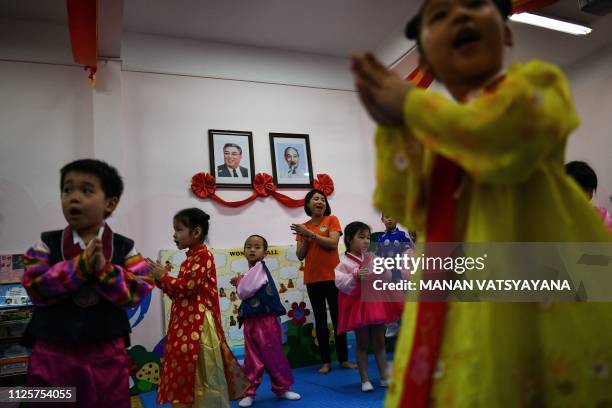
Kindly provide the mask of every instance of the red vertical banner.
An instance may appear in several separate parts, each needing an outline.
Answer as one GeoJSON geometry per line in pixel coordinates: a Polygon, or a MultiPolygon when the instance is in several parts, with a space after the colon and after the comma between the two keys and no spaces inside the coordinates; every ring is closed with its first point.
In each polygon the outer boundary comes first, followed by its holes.
{"type": "Polygon", "coordinates": [[[68,20],[73,58],[75,63],[85,66],[85,69],[89,71],[89,78],[90,82],[94,82],[95,73],[97,69],[98,33],[98,0],[66,0],[68,20]]]}

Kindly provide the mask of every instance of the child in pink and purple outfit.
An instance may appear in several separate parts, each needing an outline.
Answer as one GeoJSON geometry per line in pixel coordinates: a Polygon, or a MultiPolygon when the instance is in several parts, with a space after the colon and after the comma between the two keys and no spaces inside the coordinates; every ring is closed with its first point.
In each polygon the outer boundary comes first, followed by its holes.
{"type": "Polygon", "coordinates": [[[372,264],[374,256],[371,252],[367,252],[370,242],[370,227],[362,222],[352,222],[346,226],[344,233],[344,240],[347,251],[342,256],[338,265],[335,269],[335,283],[339,290],[339,299],[338,334],[354,330],[356,335],[357,345],[357,356],[362,392],[368,392],[373,390],[373,386],[369,379],[367,369],[369,339],[371,335],[375,357],[379,372],[381,386],[386,388],[389,384],[385,346],[385,324],[397,321],[401,317],[403,303],[394,302],[363,302],[362,297],[362,282],[372,278],[372,264]]]}
{"type": "Polygon", "coordinates": [[[261,383],[264,369],[268,371],[271,379],[273,392],[281,398],[289,400],[299,400],[302,396],[289,390],[294,381],[293,375],[283,349],[281,330],[278,317],[286,313],[271,275],[264,262],[268,245],[266,239],[258,235],[251,235],[245,242],[244,250],[250,270],[239,280],[237,288],[238,296],[242,301],[239,311],[238,318],[239,324],[244,326],[244,334],[245,356],[244,369],[247,376],[252,385],[246,391],[247,396],[239,402],[239,407],[251,407],[255,398],[257,389],[261,383]]]}

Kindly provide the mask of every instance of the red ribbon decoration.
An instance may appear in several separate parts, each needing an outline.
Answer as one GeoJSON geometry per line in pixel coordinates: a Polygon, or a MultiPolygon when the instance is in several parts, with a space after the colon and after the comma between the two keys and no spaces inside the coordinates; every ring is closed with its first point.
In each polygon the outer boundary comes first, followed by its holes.
{"type": "MultiPolygon", "coordinates": [[[[201,172],[194,175],[191,180],[191,189],[195,196],[202,199],[210,198],[220,204],[234,208],[242,206],[254,200],[258,197],[265,197],[272,196],[279,202],[287,207],[293,208],[297,208],[304,205],[304,199],[294,199],[278,192],[277,187],[274,183],[272,176],[266,173],[259,173],[254,177],[253,188],[254,192],[248,197],[243,200],[237,201],[228,201],[224,200],[216,194],[216,182],[214,176],[208,173],[201,172]]],[[[315,188],[320,190],[327,195],[331,195],[334,190],[334,185],[332,179],[326,174],[318,174],[316,179],[313,184],[315,188]]]]}

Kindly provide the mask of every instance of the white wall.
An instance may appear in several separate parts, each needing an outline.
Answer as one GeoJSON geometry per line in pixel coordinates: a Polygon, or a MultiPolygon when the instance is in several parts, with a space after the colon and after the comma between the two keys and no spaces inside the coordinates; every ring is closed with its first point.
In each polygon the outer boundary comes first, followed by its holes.
{"type": "Polygon", "coordinates": [[[353,89],[349,67],[350,63],[348,58],[334,57],[265,48],[233,45],[129,32],[125,32],[123,36],[122,55],[125,70],[173,74],[292,85],[349,90],[353,89]]]}
{"type": "Polygon", "coordinates": [[[5,253],[15,251],[23,251],[36,240],[42,230],[60,226],[64,223],[59,203],[59,171],[61,164],[79,157],[90,156],[93,152],[93,134],[91,125],[92,105],[91,91],[88,87],[81,68],[40,64],[0,62],[0,77],[2,81],[2,91],[0,95],[0,252],[5,253]]]}
{"type": "Polygon", "coordinates": [[[612,101],[612,43],[568,67],[567,71],[578,112],[581,118],[581,125],[569,140],[567,160],[583,160],[590,164],[594,169],[598,177],[598,188],[594,201],[612,211],[612,204],[610,200],[612,193],[612,117],[611,113],[612,101]]]}

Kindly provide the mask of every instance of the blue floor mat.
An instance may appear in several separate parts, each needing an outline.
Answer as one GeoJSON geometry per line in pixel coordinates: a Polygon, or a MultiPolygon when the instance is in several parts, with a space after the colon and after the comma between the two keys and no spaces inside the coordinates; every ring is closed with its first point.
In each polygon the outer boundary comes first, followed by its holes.
{"type": "MultiPolygon", "coordinates": [[[[368,371],[370,379],[374,387],[374,392],[362,393],[359,375],[357,370],[340,369],[335,362],[331,372],[326,375],[317,373],[319,366],[310,366],[292,370],[295,380],[292,390],[301,394],[302,399],[297,401],[289,401],[278,398],[271,390],[269,376],[265,373],[262,383],[258,389],[258,393],[252,408],[290,408],[313,407],[338,408],[375,408],[382,407],[386,389],[379,386],[379,376],[373,354],[369,358],[368,371]]],[[[232,402],[231,407],[238,407],[237,402],[232,402]]]]}

